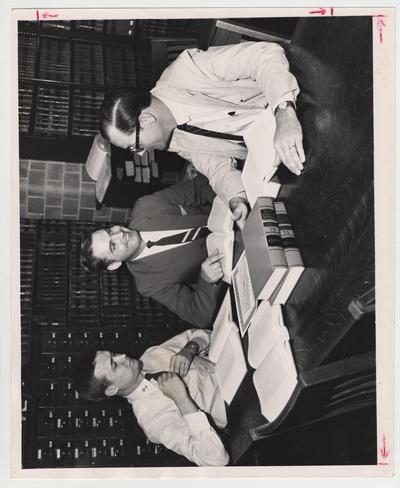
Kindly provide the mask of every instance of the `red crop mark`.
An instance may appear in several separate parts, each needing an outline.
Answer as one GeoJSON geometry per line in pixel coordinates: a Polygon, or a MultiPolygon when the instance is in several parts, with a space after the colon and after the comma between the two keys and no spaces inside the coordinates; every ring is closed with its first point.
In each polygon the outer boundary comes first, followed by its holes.
{"type": "Polygon", "coordinates": [[[41,12],[38,10],[36,10],[36,16],[37,20],[43,20],[55,18],[58,18],[59,14],[53,13],[48,11],[42,12],[41,12]]]}
{"type": "MultiPolygon", "coordinates": [[[[317,10],[310,11],[307,13],[312,14],[318,14],[322,16],[326,15],[328,11],[328,9],[322,7],[317,10]]],[[[334,9],[335,8],[331,7],[329,9],[329,15],[332,16],[334,15],[334,9]]]]}
{"type": "Polygon", "coordinates": [[[382,45],[383,41],[383,35],[384,27],[386,27],[386,23],[384,21],[386,18],[386,16],[382,14],[381,14],[373,16],[376,18],[376,23],[379,33],[379,40],[382,45]]]}
{"type": "Polygon", "coordinates": [[[390,452],[387,448],[386,438],[385,434],[383,434],[382,439],[382,444],[379,450],[380,455],[382,459],[382,461],[379,461],[378,464],[381,465],[386,465],[388,464],[387,459],[390,453],[390,452]]]}
{"type": "Polygon", "coordinates": [[[325,15],[326,13],[326,9],[324,8],[320,8],[319,10],[311,11],[309,11],[309,14],[316,14],[325,15]]]}

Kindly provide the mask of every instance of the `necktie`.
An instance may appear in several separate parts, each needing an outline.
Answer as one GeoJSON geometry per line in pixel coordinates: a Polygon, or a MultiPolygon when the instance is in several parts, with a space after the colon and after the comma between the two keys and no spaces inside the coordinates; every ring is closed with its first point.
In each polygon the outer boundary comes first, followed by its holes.
{"type": "Polygon", "coordinates": [[[157,381],[159,377],[164,371],[159,371],[161,372],[151,373],[146,373],[145,375],[145,379],[149,381],[152,379],[156,380],[157,381]]]}
{"type": "Polygon", "coordinates": [[[227,133],[213,131],[186,124],[182,124],[177,126],[177,128],[183,131],[195,134],[221,139],[231,140],[236,141],[240,141],[240,143],[244,145],[244,140],[242,136],[238,135],[227,134],[227,133]]]}
{"type": "Polygon", "coordinates": [[[157,241],[148,241],[146,245],[149,249],[153,246],[161,246],[177,244],[194,241],[203,237],[207,236],[210,232],[207,227],[198,227],[190,230],[169,236],[162,238],[157,241]]]}

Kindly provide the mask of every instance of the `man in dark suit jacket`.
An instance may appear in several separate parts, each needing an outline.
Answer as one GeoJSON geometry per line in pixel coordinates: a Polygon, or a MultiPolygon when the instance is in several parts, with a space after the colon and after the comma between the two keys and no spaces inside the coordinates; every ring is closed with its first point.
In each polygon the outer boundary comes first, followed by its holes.
{"type": "Polygon", "coordinates": [[[82,264],[92,271],[106,268],[110,270],[117,269],[124,261],[135,279],[138,290],[143,296],[148,296],[166,306],[184,320],[197,327],[205,328],[211,325],[221,291],[220,281],[223,276],[221,262],[222,256],[217,253],[207,256],[206,241],[205,236],[184,243],[162,246],[147,247],[147,243],[179,232],[206,226],[213,199],[215,195],[205,178],[200,175],[191,181],[178,183],[151,195],[140,198],[134,206],[129,227],[116,226],[94,232],[82,241],[82,264]]]}

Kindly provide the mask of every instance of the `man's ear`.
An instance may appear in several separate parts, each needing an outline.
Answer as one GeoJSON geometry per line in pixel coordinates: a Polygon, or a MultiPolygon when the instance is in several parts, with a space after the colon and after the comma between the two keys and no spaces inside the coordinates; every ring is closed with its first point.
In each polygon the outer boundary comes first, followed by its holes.
{"type": "Polygon", "coordinates": [[[109,396],[114,396],[118,393],[118,389],[117,387],[113,385],[109,385],[104,392],[106,396],[111,397],[109,396]]]}
{"type": "Polygon", "coordinates": [[[139,120],[141,128],[156,122],[158,120],[157,119],[152,113],[148,112],[142,112],[139,116],[139,120]]]}
{"type": "Polygon", "coordinates": [[[107,266],[107,268],[110,272],[111,271],[118,269],[121,266],[122,262],[120,261],[115,261],[111,263],[107,266]]]}

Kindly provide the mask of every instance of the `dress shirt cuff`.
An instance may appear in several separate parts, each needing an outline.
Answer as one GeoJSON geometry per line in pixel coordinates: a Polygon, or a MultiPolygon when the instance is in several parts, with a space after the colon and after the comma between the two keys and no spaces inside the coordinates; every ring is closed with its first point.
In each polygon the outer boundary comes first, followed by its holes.
{"type": "Polygon", "coordinates": [[[240,197],[245,199],[246,200],[247,200],[247,196],[245,191],[241,191],[237,193],[232,196],[231,199],[236,197],[240,197]]]}
{"type": "Polygon", "coordinates": [[[295,106],[296,108],[296,101],[295,97],[294,92],[287,92],[276,102],[272,108],[272,111],[274,115],[276,110],[278,106],[278,105],[286,101],[288,102],[292,102],[295,106]]]}
{"type": "Polygon", "coordinates": [[[185,421],[192,435],[195,435],[210,428],[210,425],[206,416],[203,412],[197,410],[197,412],[185,415],[184,416],[185,421]]]}
{"type": "Polygon", "coordinates": [[[211,283],[205,280],[200,276],[198,280],[197,287],[205,289],[205,288],[214,287],[214,288],[218,287],[222,284],[222,280],[219,280],[219,281],[215,283],[211,283]]]}

